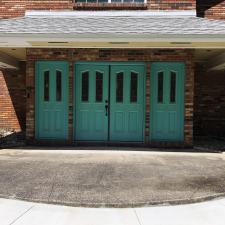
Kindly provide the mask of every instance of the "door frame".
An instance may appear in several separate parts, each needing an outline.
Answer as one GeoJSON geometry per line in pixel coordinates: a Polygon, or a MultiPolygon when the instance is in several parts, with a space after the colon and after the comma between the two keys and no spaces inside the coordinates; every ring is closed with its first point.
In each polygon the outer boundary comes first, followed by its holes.
{"type": "MultiPolygon", "coordinates": [[[[69,119],[69,108],[68,110],[69,102],[69,65],[68,61],[64,60],[63,61],[55,60],[38,60],[36,61],[35,62],[35,80],[34,78],[35,85],[34,83],[35,91],[35,101],[34,108],[35,106],[34,113],[35,114],[34,117],[35,121],[34,126],[34,135],[36,140],[40,140],[39,127],[39,121],[40,123],[39,116],[39,109],[38,111],[39,103],[39,97],[40,95],[39,90],[40,80],[38,75],[39,73],[41,63],[42,64],[65,63],[67,65],[66,69],[67,74],[67,100],[66,105],[67,103],[67,110],[66,108],[67,114],[65,115],[66,119],[65,120],[67,121],[66,128],[66,132],[65,134],[66,138],[59,139],[62,140],[68,139],[68,134],[69,122],[68,117],[69,119]]],[[[43,140],[49,140],[49,138],[40,138],[43,140]]],[[[58,137],[57,140],[59,140],[58,137]]]]}
{"type": "MultiPolygon", "coordinates": [[[[143,135],[143,140],[140,142],[144,143],[145,141],[145,137],[146,117],[146,69],[147,63],[142,61],[129,61],[131,62],[123,61],[79,61],[75,61],[74,64],[73,69],[74,67],[73,76],[73,142],[86,142],[84,141],[77,141],[76,138],[76,93],[76,87],[77,77],[76,75],[78,71],[78,66],[81,65],[91,65],[89,64],[96,65],[114,66],[117,65],[140,65],[144,66],[143,83],[144,81],[143,94],[143,119],[143,131],[142,129],[143,135]]],[[[112,142],[109,140],[105,141],[108,142],[112,142]]],[[[109,81],[110,79],[110,74],[109,76],[109,81]]]]}
{"type": "Polygon", "coordinates": [[[185,61],[153,61],[150,63],[150,131],[149,138],[150,142],[155,142],[153,141],[160,142],[179,142],[183,143],[185,136],[184,132],[185,132],[184,128],[185,124],[185,101],[186,103],[185,94],[186,72],[186,66],[185,61]],[[151,121],[153,121],[153,110],[154,110],[152,106],[154,105],[153,100],[153,93],[154,89],[151,86],[153,85],[153,81],[152,66],[153,63],[159,63],[164,64],[171,63],[178,63],[184,67],[183,82],[183,102],[183,106],[184,107],[180,106],[180,110],[182,114],[183,118],[183,125],[182,140],[174,140],[176,141],[170,140],[156,140],[152,139],[153,124],[151,121]]]}

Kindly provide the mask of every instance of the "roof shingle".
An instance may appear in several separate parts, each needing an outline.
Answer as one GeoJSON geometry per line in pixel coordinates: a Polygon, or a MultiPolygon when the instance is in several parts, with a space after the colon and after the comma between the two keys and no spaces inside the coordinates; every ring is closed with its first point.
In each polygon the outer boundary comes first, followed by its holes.
{"type": "Polygon", "coordinates": [[[97,34],[130,35],[134,34],[137,35],[141,34],[156,35],[225,35],[225,21],[219,20],[212,20],[195,17],[179,17],[147,16],[138,16],[113,16],[113,15],[105,17],[100,15],[82,17],[82,16],[47,17],[43,16],[33,17],[27,17],[12,19],[0,20],[0,34],[48,34],[97,34]]]}

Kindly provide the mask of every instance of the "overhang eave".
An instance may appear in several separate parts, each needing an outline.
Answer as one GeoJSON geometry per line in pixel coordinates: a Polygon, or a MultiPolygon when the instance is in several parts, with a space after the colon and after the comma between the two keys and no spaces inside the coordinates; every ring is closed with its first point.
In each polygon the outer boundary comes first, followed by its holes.
{"type": "Polygon", "coordinates": [[[174,48],[182,48],[180,47],[189,48],[225,48],[225,35],[214,35],[190,34],[186,35],[174,34],[111,34],[92,34],[58,33],[48,33],[50,34],[42,33],[0,33],[0,47],[22,47],[26,48],[39,47],[63,47],[67,48],[80,47],[104,47],[125,47],[123,48],[132,47],[161,48],[165,47],[174,48]]]}

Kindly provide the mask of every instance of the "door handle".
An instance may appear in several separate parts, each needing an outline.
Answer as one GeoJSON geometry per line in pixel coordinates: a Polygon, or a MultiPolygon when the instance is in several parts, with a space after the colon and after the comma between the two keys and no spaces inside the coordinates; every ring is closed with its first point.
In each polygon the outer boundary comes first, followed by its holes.
{"type": "Polygon", "coordinates": [[[105,105],[105,115],[108,116],[108,105],[105,105]]]}
{"type": "Polygon", "coordinates": [[[108,116],[108,100],[105,100],[106,105],[105,106],[105,116],[108,116]]]}

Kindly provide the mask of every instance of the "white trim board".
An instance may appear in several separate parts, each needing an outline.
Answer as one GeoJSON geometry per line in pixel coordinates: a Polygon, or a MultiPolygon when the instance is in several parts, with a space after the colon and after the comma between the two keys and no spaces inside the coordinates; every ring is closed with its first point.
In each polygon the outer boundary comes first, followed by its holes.
{"type": "Polygon", "coordinates": [[[137,17],[142,16],[140,17],[147,16],[163,16],[180,17],[187,16],[191,17],[196,16],[196,10],[150,10],[142,11],[144,10],[126,11],[119,11],[121,10],[115,11],[111,10],[103,11],[59,11],[39,10],[41,11],[36,10],[34,11],[26,11],[25,16],[28,17],[93,17],[91,16],[96,17],[94,16],[101,17],[110,17],[114,16],[117,17],[119,16],[124,17],[128,17],[132,16],[133,17],[137,17]]]}
{"type": "Polygon", "coordinates": [[[202,39],[194,38],[185,38],[187,39],[179,38],[155,38],[151,39],[149,38],[145,39],[133,38],[132,39],[126,38],[97,38],[99,39],[88,37],[90,38],[74,38],[76,37],[66,38],[40,37],[35,37],[34,35],[24,36],[15,35],[9,36],[5,35],[4,37],[0,35],[1,42],[0,43],[0,48],[15,47],[30,48],[34,47],[47,48],[189,48],[193,49],[204,48],[225,48],[225,38],[200,38],[202,39]]]}

